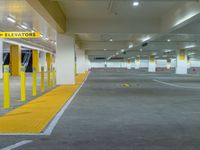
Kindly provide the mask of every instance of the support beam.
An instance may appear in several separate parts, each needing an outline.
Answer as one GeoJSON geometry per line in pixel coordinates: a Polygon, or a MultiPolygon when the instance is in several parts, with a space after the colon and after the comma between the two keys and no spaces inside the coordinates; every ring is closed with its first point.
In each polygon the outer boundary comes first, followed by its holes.
{"type": "Polygon", "coordinates": [[[85,51],[81,49],[76,46],[76,73],[80,74],[85,73],[86,69],[85,53],[85,51]]]}
{"type": "Polygon", "coordinates": [[[0,40],[0,79],[4,78],[3,77],[3,42],[1,38],[0,40]]]}
{"type": "Polygon", "coordinates": [[[148,72],[156,72],[156,65],[155,56],[154,55],[150,55],[149,60],[148,72]]]}
{"type": "Polygon", "coordinates": [[[37,73],[38,71],[39,73],[39,51],[37,50],[32,50],[32,68],[35,68],[37,73]]]}
{"type": "Polygon", "coordinates": [[[139,69],[140,67],[141,59],[140,61],[140,56],[137,56],[135,60],[135,69],[139,69]]]}
{"type": "Polygon", "coordinates": [[[66,17],[59,4],[57,1],[47,0],[26,0],[26,2],[30,4],[30,6],[34,9],[55,29],[59,32],[64,33],[66,31],[67,21],[66,17]]]}
{"type": "Polygon", "coordinates": [[[18,45],[10,45],[10,71],[12,76],[18,76],[20,75],[21,59],[21,47],[18,45]]]}
{"type": "Polygon", "coordinates": [[[57,37],[57,44],[56,61],[56,80],[58,85],[62,85],[66,84],[71,85],[75,84],[75,43],[74,38],[69,36],[66,34],[58,34],[57,37]]]}
{"type": "Polygon", "coordinates": [[[176,64],[177,62],[176,67],[176,74],[187,74],[187,62],[188,64],[187,57],[187,51],[183,49],[182,49],[178,51],[177,54],[177,60],[176,64]]]}
{"type": "Polygon", "coordinates": [[[47,67],[46,54],[45,52],[40,52],[40,63],[41,67],[45,67],[44,68],[45,73],[47,71],[47,67]]]}

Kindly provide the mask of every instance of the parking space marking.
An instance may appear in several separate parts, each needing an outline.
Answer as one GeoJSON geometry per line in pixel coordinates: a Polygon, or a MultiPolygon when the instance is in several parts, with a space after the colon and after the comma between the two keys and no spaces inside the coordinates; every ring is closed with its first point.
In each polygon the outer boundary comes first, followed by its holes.
{"type": "Polygon", "coordinates": [[[177,85],[172,83],[168,83],[163,81],[157,80],[156,79],[152,81],[156,82],[170,86],[176,87],[179,88],[192,89],[200,89],[200,87],[188,87],[180,85],[177,85]]]}
{"type": "Polygon", "coordinates": [[[23,140],[25,141],[21,141],[17,143],[6,147],[1,149],[0,150],[12,150],[19,147],[32,142],[34,141],[30,140],[23,140]]]}

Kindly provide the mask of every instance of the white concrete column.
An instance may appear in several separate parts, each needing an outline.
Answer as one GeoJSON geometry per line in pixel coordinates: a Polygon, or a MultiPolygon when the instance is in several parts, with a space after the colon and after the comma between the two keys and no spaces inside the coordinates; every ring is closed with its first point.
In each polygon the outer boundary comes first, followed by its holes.
{"type": "Polygon", "coordinates": [[[135,59],[135,69],[139,69],[140,67],[141,59],[140,61],[140,56],[137,56],[135,59]]]}
{"type": "Polygon", "coordinates": [[[44,66],[44,70],[46,73],[47,69],[47,65],[46,58],[46,53],[41,51],[40,54],[40,62],[39,60],[40,64],[40,69],[41,71],[41,66],[44,66]]]}
{"type": "Polygon", "coordinates": [[[85,73],[86,69],[85,53],[85,51],[81,49],[76,46],[76,65],[77,73],[80,74],[85,73]]]}
{"type": "Polygon", "coordinates": [[[131,59],[128,59],[127,62],[127,69],[131,69],[131,59]]]}
{"type": "Polygon", "coordinates": [[[91,63],[89,59],[88,55],[85,55],[86,66],[86,70],[89,71],[91,68],[91,63]]]}
{"type": "Polygon", "coordinates": [[[69,36],[66,34],[62,34],[58,33],[57,38],[57,43],[56,60],[56,76],[57,84],[60,85],[66,84],[71,85],[75,84],[75,41],[73,37],[69,36]]]}
{"type": "Polygon", "coordinates": [[[3,42],[1,38],[0,40],[0,79],[4,78],[3,77],[3,42]]]}
{"type": "Polygon", "coordinates": [[[176,69],[176,74],[187,74],[187,62],[188,64],[187,59],[187,54],[186,50],[182,49],[183,50],[179,50],[177,53],[176,69]]]}
{"type": "Polygon", "coordinates": [[[191,62],[189,57],[186,59],[188,59],[187,66],[188,69],[192,68],[191,67],[191,62]]]}
{"type": "Polygon", "coordinates": [[[171,59],[169,58],[167,59],[166,68],[169,69],[171,68],[171,59]]]}
{"type": "Polygon", "coordinates": [[[156,65],[155,56],[154,55],[150,55],[149,60],[148,68],[148,72],[156,72],[156,65]]]}

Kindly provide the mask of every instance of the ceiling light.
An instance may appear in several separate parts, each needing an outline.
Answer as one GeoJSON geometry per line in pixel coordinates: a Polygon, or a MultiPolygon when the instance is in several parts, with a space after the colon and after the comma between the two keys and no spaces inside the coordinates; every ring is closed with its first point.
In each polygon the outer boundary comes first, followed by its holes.
{"type": "Polygon", "coordinates": [[[195,45],[187,45],[189,46],[185,46],[185,49],[193,48],[197,46],[195,45]]]}
{"type": "Polygon", "coordinates": [[[171,42],[170,38],[169,40],[168,38],[167,42],[171,42]]]}
{"type": "Polygon", "coordinates": [[[123,49],[121,49],[122,54],[125,50],[123,49]]]}
{"type": "Polygon", "coordinates": [[[119,55],[118,51],[116,54],[117,55],[119,55]]]}
{"type": "Polygon", "coordinates": [[[47,36],[45,39],[45,40],[49,40],[47,36]]]}
{"type": "Polygon", "coordinates": [[[142,39],[142,43],[143,42],[147,41],[151,39],[151,37],[146,37],[142,39]]]}
{"type": "Polygon", "coordinates": [[[173,50],[167,49],[166,48],[165,52],[168,53],[172,51],[173,50]]]}
{"type": "Polygon", "coordinates": [[[112,42],[113,40],[111,37],[109,41],[112,42]]]}
{"type": "Polygon", "coordinates": [[[138,6],[139,4],[139,2],[138,1],[134,1],[133,4],[133,6],[138,6]]]}
{"type": "Polygon", "coordinates": [[[104,49],[105,52],[107,49],[104,49]]]}
{"type": "Polygon", "coordinates": [[[24,29],[28,29],[29,28],[25,25],[23,24],[20,26],[24,29]]]}
{"type": "Polygon", "coordinates": [[[140,49],[141,53],[143,50],[144,49],[140,49]]]}
{"type": "Polygon", "coordinates": [[[40,37],[43,38],[43,34],[40,34],[40,37]]]}
{"type": "Polygon", "coordinates": [[[9,16],[8,15],[7,20],[13,23],[16,23],[16,20],[13,18],[9,16]]]}
{"type": "Polygon", "coordinates": [[[133,44],[131,44],[130,43],[129,48],[132,48],[133,46],[133,44]]]}
{"type": "Polygon", "coordinates": [[[17,28],[21,29],[23,28],[19,25],[17,25],[17,28]]]}

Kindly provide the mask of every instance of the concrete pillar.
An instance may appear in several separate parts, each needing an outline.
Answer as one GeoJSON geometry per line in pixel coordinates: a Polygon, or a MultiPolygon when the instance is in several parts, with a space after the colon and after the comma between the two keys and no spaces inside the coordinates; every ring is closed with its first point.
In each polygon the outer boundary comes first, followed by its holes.
{"type": "Polygon", "coordinates": [[[176,69],[176,74],[187,74],[187,62],[188,64],[187,59],[187,54],[186,50],[182,49],[178,51],[177,54],[176,69]]]}
{"type": "Polygon", "coordinates": [[[150,55],[149,59],[148,72],[156,72],[156,65],[155,56],[154,55],[150,55]]]}
{"type": "Polygon", "coordinates": [[[85,73],[86,69],[85,53],[85,51],[81,49],[76,46],[76,73],[80,74],[85,73]]]}
{"type": "Polygon", "coordinates": [[[131,59],[128,59],[127,62],[127,69],[131,69],[131,59]]]}
{"type": "Polygon", "coordinates": [[[41,65],[40,69],[43,65],[44,69],[45,73],[47,70],[47,66],[46,57],[46,53],[44,52],[40,52],[40,67],[41,65]]]}
{"type": "Polygon", "coordinates": [[[191,67],[191,61],[189,57],[188,56],[187,60],[188,58],[187,67],[189,70],[191,67]]]}
{"type": "Polygon", "coordinates": [[[21,46],[17,45],[10,45],[10,71],[12,76],[18,76],[20,75],[21,61],[21,46]]]}
{"type": "Polygon", "coordinates": [[[141,60],[140,61],[140,56],[137,56],[135,59],[135,69],[139,69],[140,68],[140,64],[141,60]]]}
{"type": "Polygon", "coordinates": [[[171,59],[169,58],[167,59],[166,68],[169,69],[171,68],[171,59]]]}
{"type": "Polygon", "coordinates": [[[88,55],[85,55],[85,60],[86,58],[85,62],[86,60],[86,69],[88,72],[91,68],[91,63],[89,59],[88,55]]]}
{"type": "Polygon", "coordinates": [[[74,38],[69,36],[66,34],[62,34],[58,33],[57,38],[57,43],[56,60],[56,80],[58,85],[68,84],[71,85],[75,84],[75,47],[75,43],[74,38]]]}
{"type": "Polygon", "coordinates": [[[0,79],[4,78],[3,77],[3,42],[1,38],[0,40],[0,79]]]}
{"type": "Polygon", "coordinates": [[[39,51],[37,50],[32,50],[32,68],[35,68],[37,73],[38,71],[39,73],[39,51]]]}

